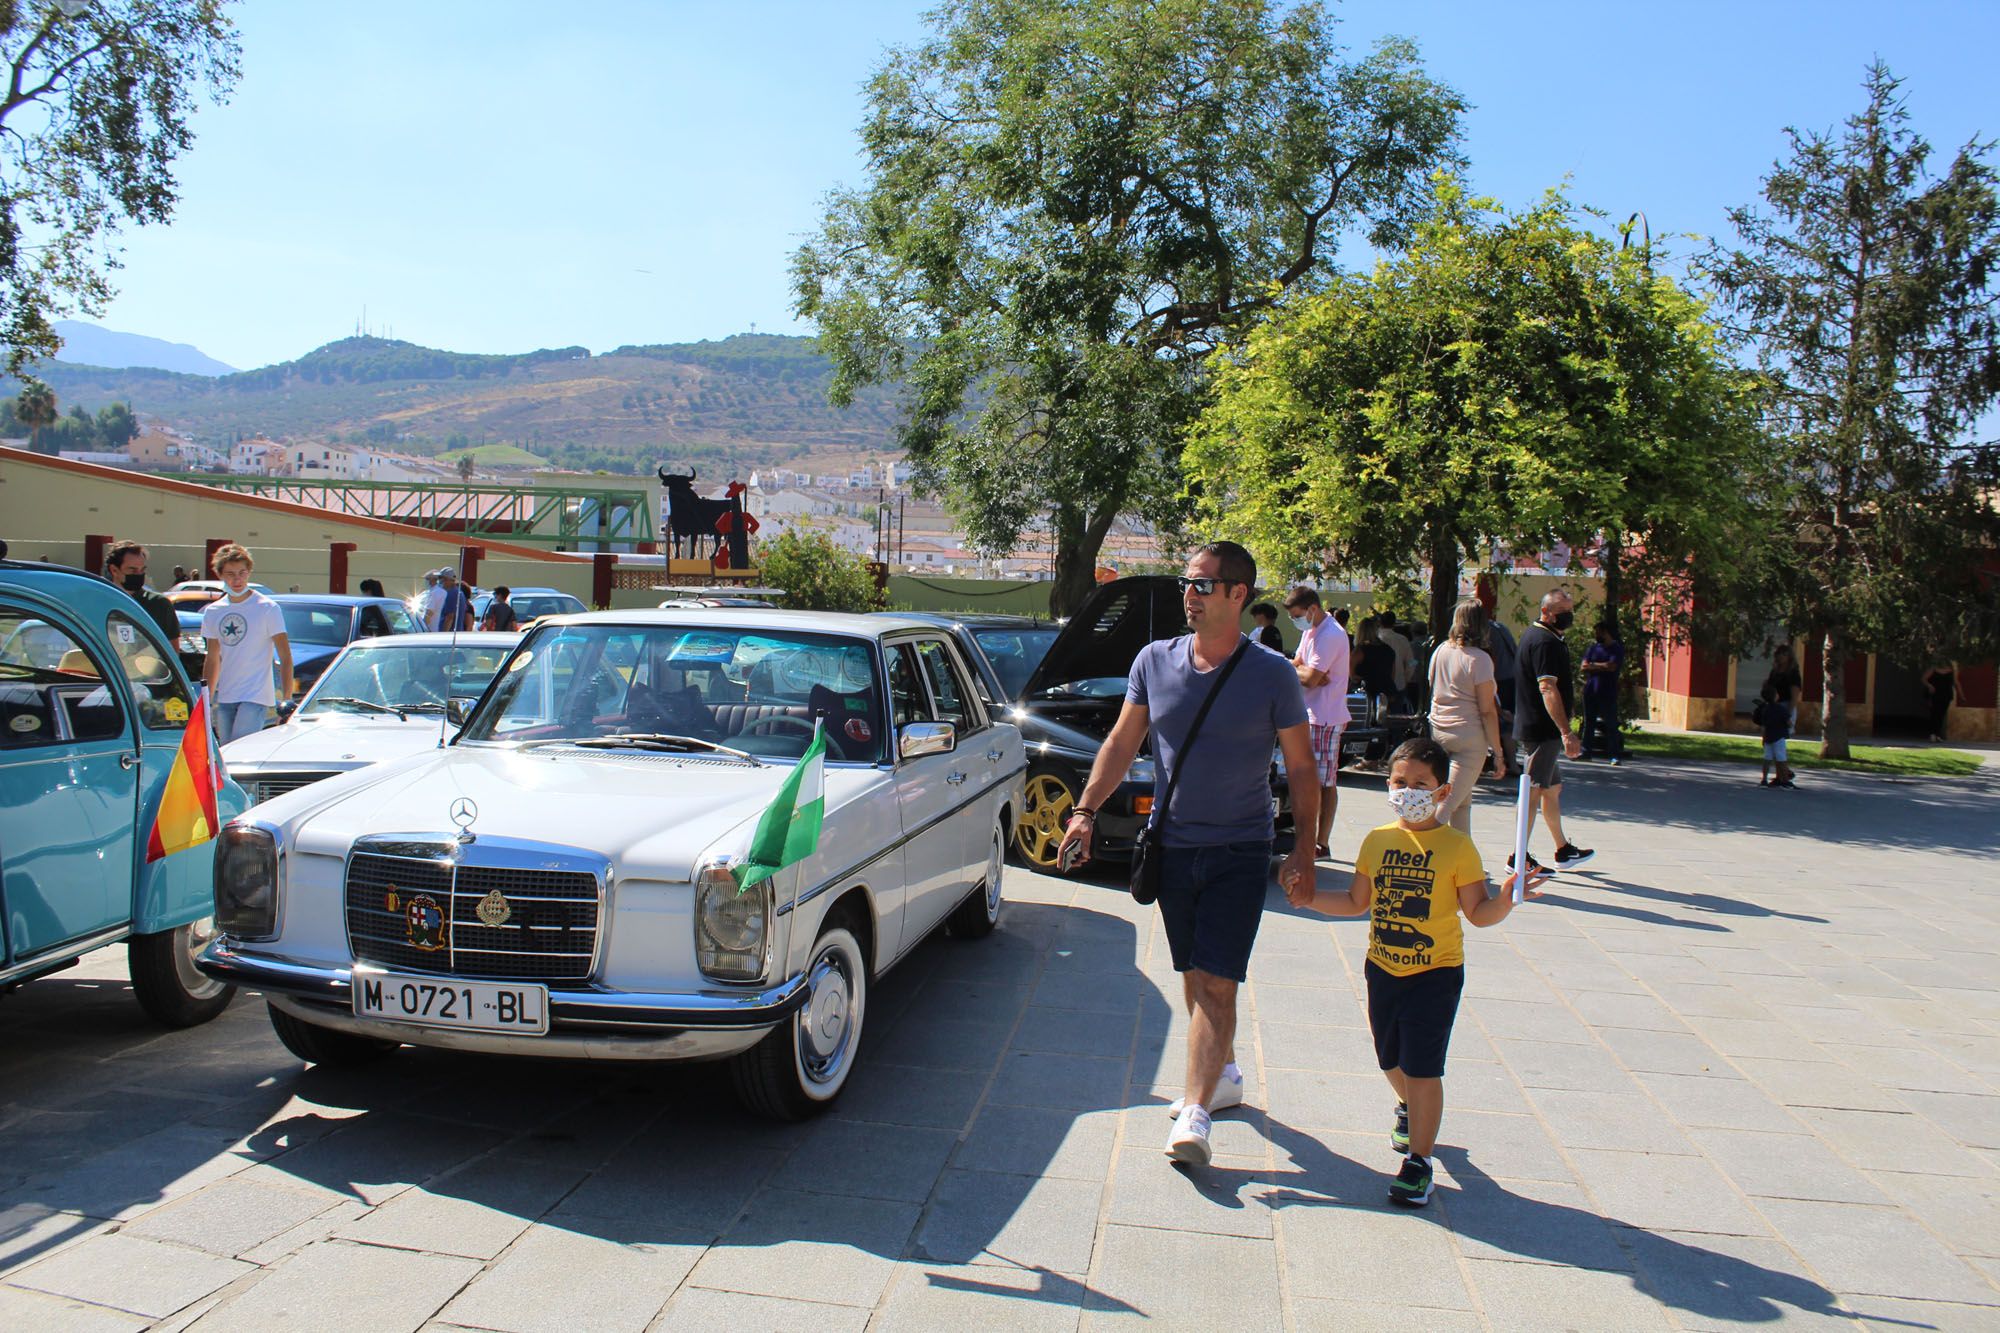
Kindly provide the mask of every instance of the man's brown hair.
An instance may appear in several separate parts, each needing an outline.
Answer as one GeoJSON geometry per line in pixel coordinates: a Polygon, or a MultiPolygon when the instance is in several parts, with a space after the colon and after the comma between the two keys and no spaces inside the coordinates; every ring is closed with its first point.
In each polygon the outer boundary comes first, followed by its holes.
{"type": "Polygon", "coordinates": [[[120,567],[127,556],[136,553],[142,556],[147,554],[145,546],[135,541],[125,540],[114,543],[109,549],[106,555],[106,569],[120,567]]]}

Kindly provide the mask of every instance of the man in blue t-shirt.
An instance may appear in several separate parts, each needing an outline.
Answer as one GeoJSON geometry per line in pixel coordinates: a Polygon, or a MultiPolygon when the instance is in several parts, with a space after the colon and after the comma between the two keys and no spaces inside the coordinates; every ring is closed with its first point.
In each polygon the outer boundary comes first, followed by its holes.
{"type": "MultiPolygon", "coordinates": [[[[1284,658],[1249,645],[1239,626],[1255,590],[1255,560],[1236,542],[1217,542],[1201,547],[1188,561],[1181,582],[1190,635],[1147,644],[1132,667],[1121,715],[1101,749],[1063,838],[1063,848],[1079,845],[1087,858],[1094,811],[1115,791],[1150,732],[1156,765],[1154,816],[1163,846],[1158,904],[1175,969],[1182,974],[1190,1022],[1186,1084],[1166,1151],[1176,1161],[1204,1166],[1210,1159],[1210,1113],[1243,1101],[1243,1078],[1233,1058],[1237,989],[1243,981],[1265,902],[1273,833],[1269,775],[1273,745],[1281,746],[1288,774],[1315,772],[1303,692],[1295,669],[1284,658]],[[1168,809],[1165,792],[1204,700],[1239,646],[1243,655],[1210,707],[1168,809]]],[[[1286,887],[1312,880],[1319,790],[1311,781],[1289,783],[1297,841],[1279,876],[1286,887]]]]}

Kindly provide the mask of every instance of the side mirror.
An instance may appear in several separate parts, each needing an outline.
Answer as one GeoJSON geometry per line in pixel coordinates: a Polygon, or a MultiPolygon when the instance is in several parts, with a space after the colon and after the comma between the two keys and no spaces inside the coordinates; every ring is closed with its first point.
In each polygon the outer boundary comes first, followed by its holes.
{"type": "Polygon", "coordinates": [[[916,722],[903,725],[898,734],[899,756],[905,760],[932,754],[948,753],[954,750],[956,742],[954,724],[946,722],[916,722]]]}
{"type": "Polygon", "coordinates": [[[295,712],[298,705],[296,700],[286,700],[277,704],[275,711],[280,722],[288,721],[295,712]]]}
{"type": "Polygon", "coordinates": [[[469,717],[473,700],[458,697],[450,697],[446,703],[446,711],[451,724],[462,726],[469,717]]]}

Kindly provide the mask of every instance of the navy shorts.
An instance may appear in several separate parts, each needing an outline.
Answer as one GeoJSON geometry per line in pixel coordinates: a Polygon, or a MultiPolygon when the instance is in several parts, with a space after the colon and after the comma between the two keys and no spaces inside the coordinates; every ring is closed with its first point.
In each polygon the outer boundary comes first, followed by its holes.
{"type": "Polygon", "coordinates": [[[1198,970],[1241,983],[1247,979],[1247,967],[1264,908],[1270,870],[1271,842],[1258,840],[1191,848],[1163,848],[1158,903],[1175,971],[1198,970]]]}
{"type": "Polygon", "coordinates": [[[1464,983],[1464,966],[1434,968],[1401,977],[1388,972],[1370,960],[1365,965],[1369,1020],[1381,1069],[1399,1069],[1410,1078],[1442,1078],[1449,1040],[1464,983]]]}

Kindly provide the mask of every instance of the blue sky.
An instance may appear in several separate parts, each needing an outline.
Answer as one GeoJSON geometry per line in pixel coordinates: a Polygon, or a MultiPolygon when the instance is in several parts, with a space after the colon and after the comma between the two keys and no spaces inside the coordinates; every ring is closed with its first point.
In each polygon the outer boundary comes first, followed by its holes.
{"type": "MultiPolygon", "coordinates": [[[[172,225],[127,233],[118,296],[99,323],[185,343],[242,368],[293,358],[353,331],[365,307],[371,330],[435,347],[486,352],[718,338],[746,330],[808,332],[790,316],[788,256],[815,224],[827,188],[857,179],[861,86],[887,47],[920,39],[926,4],[873,0],[744,0],[740,4],[615,0],[565,6],[502,0],[355,0],[313,5],[263,2],[239,7],[245,76],[230,103],[198,114],[196,143],[180,167],[182,202],[172,225]]],[[[1864,65],[1878,55],[1905,79],[1916,126],[1942,151],[2000,131],[1989,61],[2000,44],[2000,5],[1979,0],[1700,0],[1620,6],[1553,0],[1351,0],[1335,9],[1356,49],[1390,32],[1416,39],[1431,70],[1469,98],[1466,140],[1474,188],[1520,204],[1568,176],[1574,198],[1619,217],[1643,209],[1655,234],[1722,231],[1726,207],[1748,201],[1782,145],[1782,127],[1830,128],[1859,106],[1864,65]]]]}

